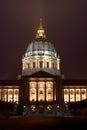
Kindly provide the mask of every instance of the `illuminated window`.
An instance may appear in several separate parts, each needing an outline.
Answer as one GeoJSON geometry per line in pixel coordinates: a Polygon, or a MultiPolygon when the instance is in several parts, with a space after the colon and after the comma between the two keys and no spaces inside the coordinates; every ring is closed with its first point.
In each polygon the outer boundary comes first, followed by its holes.
{"type": "Polygon", "coordinates": [[[68,89],[64,89],[64,102],[69,102],[69,90],[68,89]]]}
{"type": "Polygon", "coordinates": [[[76,89],[76,101],[80,101],[80,89],[76,89]]]}
{"type": "Polygon", "coordinates": [[[14,102],[18,102],[19,100],[19,89],[14,89],[14,102]]]}
{"type": "Polygon", "coordinates": [[[86,98],[86,89],[81,89],[81,94],[82,100],[85,100],[86,98]]]}
{"type": "Polygon", "coordinates": [[[38,101],[44,101],[45,99],[45,83],[43,82],[38,82],[38,101]]]}
{"type": "Polygon", "coordinates": [[[8,102],[12,102],[13,100],[13,89],[8,89],[8,102]]]}
{"type": "Polygon", "coordinates": [[[36,94],[36,82],[30,82],[29,90],[30,94],[29,93],[30,98],[29,96],[30,101],[33,101],[31,102],[36,101],[36,97],[37,99],[36,94]]]}
{"type": "Polygon", "coordinates": [[[2,89],[2,101],[7,101],[7,89],[2,89]]]}
{"type": "Polygon", "coordinates": [[[53,82],[46,82],[46,101],[53,101],[53,82]]]}
{"type": "Polygon", "coordinates": [[[75,96],[74,89],[70,89],[70,102],[75,102],[75,96]]]}

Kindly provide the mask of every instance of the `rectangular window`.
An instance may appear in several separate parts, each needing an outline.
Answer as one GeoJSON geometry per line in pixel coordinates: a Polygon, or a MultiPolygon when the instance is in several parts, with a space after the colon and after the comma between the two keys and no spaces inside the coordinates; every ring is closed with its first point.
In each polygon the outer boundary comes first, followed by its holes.
{"type": "Polygon", "coordinates": [[[40,68],[44,67],[43,66],[43,61],[40,61],[40,68]]]}
{"type": "Polygon", "coordinates": [[[35,68],[35,62],[33,62],[33,68],[35,68]]]}
{"type": "Polygon", "coordinates": [[[64,102],[69,102],[69,89],[64,89],[64,102]]]}
{"type": "Polygon", "coordinates": [[[13,100],[13,89],[8,89],[8,102],[12,102],[13,100]]]}
{"type": "Polygon", "coordinates": [[[81,94],[82,100],[85,100],[86,98],[86,89],[81,89],[81,94]]]}
{"type": "Polygon", "coordinates": [[[19,89],[14,89],[14,102],[18,102],[19,100],[19,89]]]}
{"type": "Polygon", "coordinates": [[[44,101],[45,99],[45,82],[38,82],[38,101],[44,101]]]}
{"type": "Polygon", "coordinates": [[[75,94],[76,92],[76,101],[80,101],[80,89],[76,89],[75,92],[76,90],[75,94]]]}
{"type": "Polygon", "coordinates": [[[30,64],[28,62],[28,68],[30,68],[30,64]]]}
{"type": "Polygon", "coordinates": [[[47,62],[47,68],[49,68],[49,62],[47,62]]]}
{"type": "Polygon", "coordinates": [[[7,89],[2,89],[2,101],[7,101],[7,89]]]}
{"type": "Polygon", "coordinates": [[[52,68],[54,68],[54,63],[52,63],[52,68]]]}
{"type": "Polygon", "coordinates": [[[37,96],[36,98],[37,94],[36,93],[36,82],[30,82],[29,86],[30,84],[29,89],[29,94],[30,92],[29,96],[29,100],[32,102],[36,101],[37,96]]]}
{"type": "Polygon", "coordinates": [[[46,82],[46,101],[49,101],[47,102],[52,101],[53,101],[53,82],[46,82]]]}
{"type": "Polygon", "coordinates": [[[70,102],[75,102],[75,93],[74,89],[70,89],[70,102]]]}

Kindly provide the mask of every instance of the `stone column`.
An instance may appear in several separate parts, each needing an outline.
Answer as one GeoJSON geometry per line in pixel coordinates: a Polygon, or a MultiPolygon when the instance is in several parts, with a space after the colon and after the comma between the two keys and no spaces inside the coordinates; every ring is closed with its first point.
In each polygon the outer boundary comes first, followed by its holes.
{"type": "Polygon", "coordinates": [[[45,103],[46,101],[46,81],[44,81],[45,83],[45,103]]]}
{"type": "Polygon", "coordinates": [[[12,89],[12,100],[14,103],[14,89],[12,89]]]}
{"type": "Polygon", "coordinates": [[[2,87],[1,89],[1,102],[2,100],[2,87]]]}
{"type": "Polygon", "coordinates": [[[36,83],[36,101],[38,101],[38,80],[36,83]]]}
{"type": "Polygon", "coordinates": [[[53,82],[53,101],[55,101],[56,93],[56,84],[57,83],[53,82]]]}
{"type": "Polygon", "coordinates": [[[8,88],[7,91],[7,103],[8,101],[8,95],[9,97],[8,92],[8,88]]]}

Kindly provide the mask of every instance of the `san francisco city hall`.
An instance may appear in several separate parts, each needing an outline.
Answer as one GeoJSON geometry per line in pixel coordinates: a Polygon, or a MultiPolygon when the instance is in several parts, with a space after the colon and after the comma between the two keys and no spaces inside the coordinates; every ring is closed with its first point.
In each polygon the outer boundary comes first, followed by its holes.
{"type": "Polygon", "coordinates": [[[66,103],[73,102],[81,101],[82,100],[87,99],[87,81],[85,80],[66,80],[63,78],[62,77],[60,70],[60,58],[55,49],[54,44],[53,44],[50,42],[48,40],[45,34],[45,31],[42,24],[42,20],[40,18],[40,25],[37,31],[35,39],[29,44],[25,53],[23,57],[22,58],[22,72],[18,78],[17,80],[0,80],[0,100],[7,102],[16,102],[20,103],[24,106],[28,106],[31,113],[36,111],[37,110],[41,109],[41,110],[49,112],[49,111],[56,110],[57,107],[66,103]]]}

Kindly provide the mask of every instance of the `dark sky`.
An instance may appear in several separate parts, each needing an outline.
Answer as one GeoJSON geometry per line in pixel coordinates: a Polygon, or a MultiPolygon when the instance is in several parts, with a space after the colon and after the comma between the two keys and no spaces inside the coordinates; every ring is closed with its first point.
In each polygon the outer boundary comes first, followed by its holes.
{"type": "Polygon", "coordinates": [[[47,37],[55,46],[56,50],[60,56],[61,60],[61,73],[64,74],[65,78],[68,79],[87,79],[87,4],[86,0],[0,0],[0,79],[16,79],[18,74],[21,74],[21,61],[22,57],[26,50],[29,43],[35,38],[36,32],[37,29],[39,25],[39,20],[41,16],[43,18],[43,22],[46,32],[47,37]]]}

